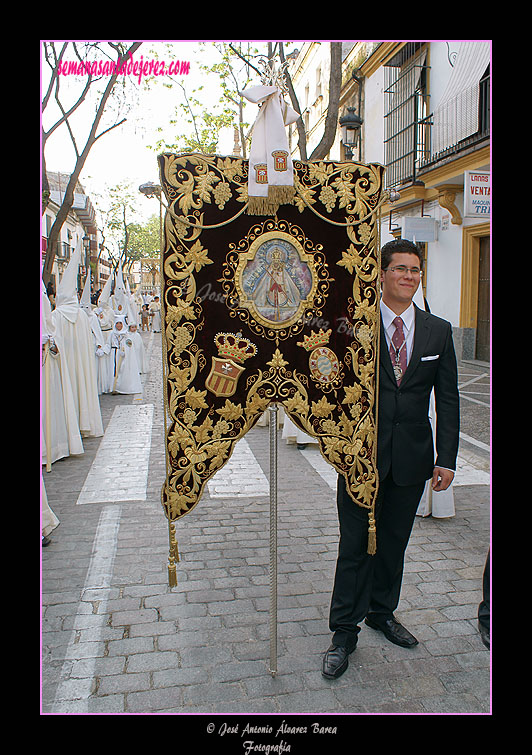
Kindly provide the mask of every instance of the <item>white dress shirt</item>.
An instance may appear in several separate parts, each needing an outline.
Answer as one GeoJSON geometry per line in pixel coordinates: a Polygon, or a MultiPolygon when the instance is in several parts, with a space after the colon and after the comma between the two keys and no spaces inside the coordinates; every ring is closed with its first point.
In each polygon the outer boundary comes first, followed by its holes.
{"type": "MultiPolygon", "coordinates": [[[[406,343],[407,365],[411,356],[414,341],[415,321],[415,310],[412,303],[400,316],[403,322],[403,327],[406,343]]],[[[395,332],[395,326],[392,321],[398,316],[381,300],[380,304],[381,312],[381,318],[385,332],[388,350],[389,351],[391,340],[395,332]]]]}

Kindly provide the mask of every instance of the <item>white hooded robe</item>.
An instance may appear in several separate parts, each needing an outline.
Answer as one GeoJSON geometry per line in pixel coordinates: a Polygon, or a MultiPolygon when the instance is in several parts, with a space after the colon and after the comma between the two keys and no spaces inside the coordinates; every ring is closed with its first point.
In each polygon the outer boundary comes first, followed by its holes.
{"type": "Polygon", "coordinates": [[[80,455],[84,453],[82,439],[80,434],[68,367],[55,343],[55,329],[51,315],[51,307],[43,282],[42,289],[42,335],[43,355],[42,378],[42,409],[41,413],[42,423],[42,465],[51,464],[70,455],[80,455]]]}
{"type": "Polygon", "coordinates": [[[114,324],[114,313],[110,303],[110,298],[112,282],[112,276],[110,275],[106,282],[98,299],[98,303],[97,307],[94,311],[99,321],[101,330],[105,343],[102,347],[103,354],[100,357],[98,377],[98,389],[99,393],[108,393],[112,390],[113,378],[113,361],[111,351],[111,336],[114,324]]]}
{"type": "Polygon", "coordinates": [[[56,309],[51,313],[56,331],[55,338],[61,353],[68,366],[80,432],[84,435],[98,437],[103,435],[103,427],[99,402],[96,367],[94,359],[93,339],[89,321],[84,311],[80,308],[76,292],[76,281],[81,251],[81,246],[79,242],[77,247],[58,286],[56,300],[56,309]]]}
{"type": "Polygon", "coordinates": [[[115,393],[132,394],[137,394],[143,391],[138,363],[134,345],[127,328],[124,318],[117,318],[111,337],[111,353],[113,361],[113,384],[111,392],[115,393]],[[122,323],[122,330],[117,329],[117,323],[122,323]]]}
{"type": "Polygon", "coordinates": [[[129,336],[133,342],[137,358],[140,373],[143,374],[147,373],[149,371],[148,366],[148,361],[146,351],[142,337],[138,331],[133,332],[129,331],[129,336]]]}

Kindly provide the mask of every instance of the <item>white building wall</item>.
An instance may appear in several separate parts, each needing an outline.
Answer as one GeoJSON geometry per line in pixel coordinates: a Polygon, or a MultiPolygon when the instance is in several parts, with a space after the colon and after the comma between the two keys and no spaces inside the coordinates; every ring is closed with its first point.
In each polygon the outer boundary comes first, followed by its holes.
{"type": "MultiPolygon", "coordinates": [[[[449,321],[454,327],[458,327],[460,314],[461,268],[462,246],[462,226],[452,225],[450,214],[435,201],[425,204],[424,212],[437,220],[437,240],[428,244],[426,279],[426,296],[431,312],[449,321]]],[[[457,195],[457,206],[460,207],[460,199],[461,195],[457,195]]],[[[411,214],[419,216],[419,209],[411,214]]]]}
{"type": "MultiPolygon", "coordinates": [[[[427,244],[426,295],[432,312],[450,322],[454,328],[459,328],[461,299],[463,228],[478,224],[478,218],[464,218],[464,192],[457,192],[454,202],[462,217],[462,225],[452,224],[450,213],[438,203],[437,198],[423,204],[423,214],[434,218],[437,223],[437,239],[427,244]]],[[[302,109],[307,105],[310,109],[309,125],[314,128],[308,143],[308,156],[320,140],[323,132],[323,122],[320,118],[328,105],[329,49],[327,44],[306,43],[310,46],[310,52],[304,60],[304,68],[300,69],[296,87],[302,109]],[[315,102],[316,69],[320,65],[323,96],[318,114],[315,102]],[[304,92],[308,85],[309,101],[305,100],[304,92]]],[[[365,163],[375,162],[385,165],[384,68],[380,65],[375,72],[364,79],[362,115],[363,119],[361,161],[365,163]]],[[[454,55],[460,47],[460,40],[430,42],[427,62],[429,66],[429,94],[428,112],[433,113],[442,99],[453,71],[454,55]]],[[[408,215],[421,217],[421,204],[403,207],[396,206],[392,214],[391,229],[389,214],[382,218],[381,235],[381,245],[395,238],[392,232],[401,226],[401,218],[408,215]]],[[[329,159],[339,159],[340,152],[339,131],[329,159]]],[[[451,180],[454,185],[463,183],[463,174],[459,174],[451,180]]]]}
{"type": "Polygon", "coordinates": [[[364,88],[364,103],[362,116],[364,120],[362,131],[362,140],[363,144],[362,161],[366,163],[376,162],[384,165],[384,72],[381,66],[373,75],[365,79],[364,88]]]}
{"type": "MultiPolygon", "coordinates": [[[[330,53],[329,43],[308,42],[303,45],[297,63],[296,71],[293,75],[294,84],[305,125],[309,129],[307,133],[307,155],[309,156],[320,141],[323,135],[324,121],[329,101],[330,53]],[[299,63],[303,63],[304,67],[299,68],[299,63]]],[[[297,129],[292,127],[293,134],[292,141],[292,146],[297,148],[297,129]]]]}

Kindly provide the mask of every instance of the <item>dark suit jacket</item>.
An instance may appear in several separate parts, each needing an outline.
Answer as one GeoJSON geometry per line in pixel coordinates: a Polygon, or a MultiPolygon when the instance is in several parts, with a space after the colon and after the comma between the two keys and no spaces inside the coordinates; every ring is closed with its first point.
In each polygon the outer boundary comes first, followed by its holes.
{"type": "Polygon", "coordinates": [[[457,365],[450,323],[418,308],[415,304],[415,333],[411,357],[400,387],[396,384],[383,326],[381,322],[379,381],[377,462],[380,480],[391,471],[394,481],[399,485],[413,485],[432,477],[434,465],[455,470],[459,436],[459,398],[457,382],[457,365]],[[432,388],[434,388],[437,415],[436,432],[436,461],[434,457],[434,445],[431,424],[429,418],[429,405],[432,388]]]}

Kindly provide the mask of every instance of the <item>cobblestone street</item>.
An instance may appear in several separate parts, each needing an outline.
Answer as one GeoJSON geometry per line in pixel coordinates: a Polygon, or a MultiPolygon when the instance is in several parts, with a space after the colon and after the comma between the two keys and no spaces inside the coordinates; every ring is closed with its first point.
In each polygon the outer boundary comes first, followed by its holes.
{"type": "Polygon", "coordinates": [[[417,517],[406,556],[405,575],[398,617],[417,637],[420,645],[408,650],[388,643],[381,633],[363,626],[346,674],[332,683],[321,676],[321,658],[329,643],[328,614],[338,542],[338,526],[335,497],[336,475],[312,444],[301,450],[279,438],[278,503],[278,674],[269,674],[269,427],[257,426],[238,443],[233,458],[211,482],[196,508],[176,524],[180,555],[177,588],[167,586],[168,527],[159,497],[165,473],[160,334],[141,333],[151,361],[142,396],[100,395],[105,436],[84,440],[85,454],[55,462],[49,474],[43,473],[49,504],[61,522],[42,554],[42,711],[48,713],[137,714],[317,714],[412,713],[481,714],[490,712],[490,654],[481,641],[477,627],[477,609],[482,596],[482,576],[490,539],[489,443],[489,366],[478,362],[460,363],[462,425],[459,465],[453,486],[456,515],[450,518],[417,517]]]}

